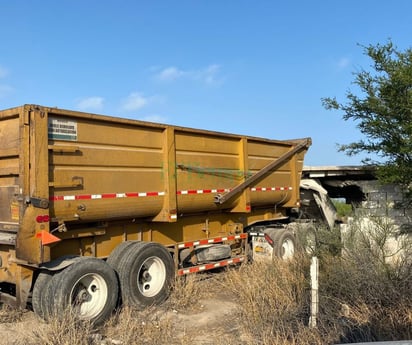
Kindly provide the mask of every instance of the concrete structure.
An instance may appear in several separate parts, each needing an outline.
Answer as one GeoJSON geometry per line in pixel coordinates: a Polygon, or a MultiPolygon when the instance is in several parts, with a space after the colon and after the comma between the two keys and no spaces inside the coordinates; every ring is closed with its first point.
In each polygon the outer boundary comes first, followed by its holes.
{"type": "Polygon", "coordinates": [[[412,233],[412,205],[407,202],[399,185],[383,185],[376,179],[374,167],[364,166],[328,166],[314,167],[306,166],[303,170],[303,178],[317,179],[327,191],[331,198],[340,198],[345,199],[346,203],[352,204],[356,215],[389,217],[398,227],[402,233],[412,233]]]}

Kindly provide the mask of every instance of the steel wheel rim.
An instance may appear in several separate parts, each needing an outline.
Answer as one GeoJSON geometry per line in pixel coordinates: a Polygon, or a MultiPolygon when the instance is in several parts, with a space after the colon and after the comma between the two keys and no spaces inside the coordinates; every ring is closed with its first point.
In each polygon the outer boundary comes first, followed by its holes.
{"type": "Polygon", "coordinates": [[[166,278],[166,267],[164,263],[160,258],[156,257],[148,257],[143,263],[140,267],[138,274],[137,281],[138,288],[141,294],[146,297],[154,297],[160,292],[164,285],[166,278]]]}
{"type": "Polygon", "coordinates": [[[101,313],[105,306],[108,298],[108,287],[106,281],[101,275],[94,273],[90,273],[83,276],[77,280],[72,289],[70,296],[73,309],[80,318],[85,319],[92,319],[101,313]]]}
{"type": "Polygon", "coordinates": [[[295,250],[295,247],[293,241],[290,239],[285,239],[282,244],[282,258],[284,259],[288,259],[293,258],[295,250]]]}

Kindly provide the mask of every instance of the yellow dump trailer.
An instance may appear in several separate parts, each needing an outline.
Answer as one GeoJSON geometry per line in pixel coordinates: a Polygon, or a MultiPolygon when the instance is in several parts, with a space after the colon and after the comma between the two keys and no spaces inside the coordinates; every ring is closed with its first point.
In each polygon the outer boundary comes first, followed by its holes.
{"type": "Polygon", "coordinates": [[[26,105],[0,112],[0,299],[22,307],[30,303],[36,313],[47,319],[48,315],[74,304],[82,318],[101,322],[111,313],[120,297],[125,305],[144,306],[162,302],[168,295],[169,285],[174,276],[215,268],[247,260],[250,243],[248,232],[252,229],[276,228],[276,224],[287,218],[291,210],[299,207],[299,187],[304,155],[310,144],[310,139],[281,141],[165,125],[32,105],[26,105]]]}

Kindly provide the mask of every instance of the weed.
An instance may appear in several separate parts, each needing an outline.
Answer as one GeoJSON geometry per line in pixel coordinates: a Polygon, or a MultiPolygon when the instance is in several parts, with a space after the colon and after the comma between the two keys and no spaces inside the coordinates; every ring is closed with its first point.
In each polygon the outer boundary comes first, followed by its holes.
{"type": "Polygon", "coordinates": [[[44,327],[33,329],[32,333],[20,342],[16,343],[16,345],[35,345],[39,344],[46,345],[96,345],[100,344],[95,336],[95,331],[91,323],[86,321],[80,320],[78,318],[72,310],[68,309],[63,314],[53,316],[47,325],[43,325],[44,327]]]}
{"type": "Polygon", "coordinates": [[[0,307],[0,323],[12,323],[21,321],[23,316],[24,312],[23,310],[18,308],[12,307],[6,304],[2,304],[0,307]]]}
{"type": "Polygon", "coordinates": [[[180,312],[189,311],[199,310],[201,298],[211,297],[206,286],[206,280],[204,275],[200,274],[198,275],[194,275],[180,276],[176,277],[173,288],[173,290],[167,304],[170,308],[180,312]],[[200,282],[201,280],[203,280],[201,285],[200,282]]]}

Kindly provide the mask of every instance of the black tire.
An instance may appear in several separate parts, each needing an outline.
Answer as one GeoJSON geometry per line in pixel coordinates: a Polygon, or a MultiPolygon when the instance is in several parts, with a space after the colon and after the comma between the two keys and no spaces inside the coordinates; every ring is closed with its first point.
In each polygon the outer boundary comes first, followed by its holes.
{"type": "Polygon", "coordinates": [[[40,299],[42,314],[42,318],[47,322],[51,320],[56,314],[54,303],[54,295],[55,287],[59,278],[58,278],[60,271],[50,271],[50,278],[44,286],[40,299]]]}
{"type": "Polygon", "coordinates": [[[166,300],[170,293],[175,271],[173,258],[166,248],[158,243],[148,242],[140,242],[128,247],[123,254],[118,266],[118,273],[123,304],[139,308],[159,304],[166,300]]]}
{"type": "MultiPolygon", "coordinates": [[[[50,276],[45,284],[41,293],[40,300],[41,305],[40,305],[42,312],[42,318],[47,322],[51,320],[54,317],[58,316],[58,310],[56,310],[55,305],[54,295],[56,288],[56,286],[61,278],[60,278],[62,273],[64,269],[63,270],[49,271],[50,276]]],[[[72,265],[83,258],[82,257],[76,257],[71,259],[73,260],[72,265]]]]}
{"type": "MultiPolygon", "coordinates": [[[[119,264],[123,257],[123,256],[127,251],[130,246],[139,246],[137,245],[143,242],[139,241],[125,241],[120,244],[113,250],[109,256],[106,261],[115,271],[116,275],[119,280],[118,274],[119,264]]],[[[119,290],[118,298],[117,302],[116,307],[120,307],[122,303],[121,290],[120,281],[118,286],[119,290]]]]}
{"type": "Polygon", "coordinates": [[[46,319],[47,308],[45,305],[45,298],[44,298],[47,287],[53,276],[52,272],[46,270],[42,270],[39,274],[35,282],[32,293],[32,306],[34,313],[42,319],[46,319]]]}
{"type": "Polygon", "coordinates": [[[106,261],[111,267],[117,271],[117,268],[120,261],[128,247],[136,243],[141,243],[137,241],[126,241],[121,243],[117,246],[115,248],[110,254],[106,261]]]}
{"type": "Polygon", "coordinates": [[[58,314],[65,312],[70,306],[79,319],[89,321],[96,325],[100,324],[107,320],[115,308],[117,303],[119,290],[117,278],[113,269],[104,261],[100,259],[89,257],[82,257],[82,258],[54,276],[50,283],[50,287],[53,303],[54,311],[58,314]]]}
{"type": "Polygon", "coordinates": [[[58,278],[55,277],[59,275],[60,271],[52,273],[52,277],[48,282],[45,287],[44,293],[43,294],[41,298],[41,307],[43,311],[43,317],[46,322],[50,321],[57,313],[55,306],[54,295],[55,287],[58,281],[58,278]]]}
{"type": "Polygon", "coordinates": [[[279,229],[277,233],[275,234],[273,239],[274,241],[274,247],[273,249],[276,256],[285,260],[290,259],[294,257],[297,250],[297,241],[295,236],[293,232],[287,229],[279,229]]]}

